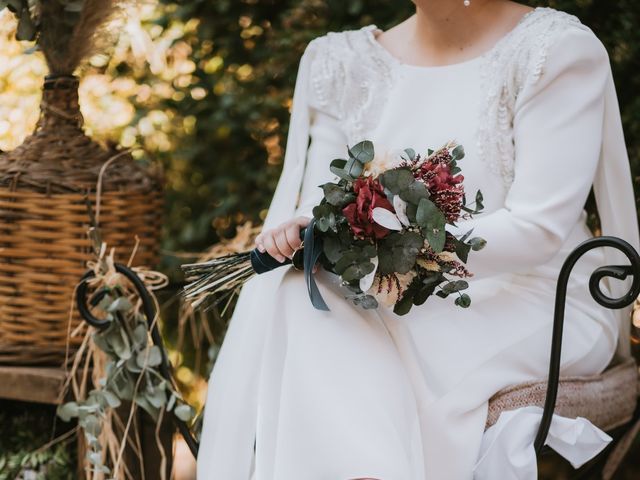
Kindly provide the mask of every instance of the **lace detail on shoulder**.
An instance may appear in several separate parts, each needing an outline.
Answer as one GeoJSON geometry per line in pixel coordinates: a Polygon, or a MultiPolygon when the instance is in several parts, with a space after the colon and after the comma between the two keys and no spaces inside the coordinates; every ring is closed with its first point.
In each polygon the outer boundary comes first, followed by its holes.
{"type": "MultiPolygon", "coordinates": [[[[481,91],[486,93],[481,102],[476,137],[478,155],[491,171],[502,178],[505,188],[509,188],[514,178],[514,155],[513,118],[517,98],[525,85],[536,82],[544,73],[548,51],[555,41],[567,28],[576,27],[589,30],[577,17],[555,9],[538,7],[525,15],[518,24],[492,48],[480,57],[480,73],[481,91]]],[[[360,141],[374,130],[386,104],[388,94],[398,79],[398,61],[377,44],[375,36],[376,26],[370,25],[357,30],[331,32],[309,43],[310,63],[310,106],[337,118],[349,144],[360,141]]]]}
{"type": "Polygon", "coordinates": [[[516,27],[485,55],[481,69],[482,91],[488,92],[480,109],[477,136],[477,148],[480,157],[493,172],[501,176],[507,189],[514,180],[514,161],[515,153],[513,133],[513,119],[516,100],[523,87],[530,82],[535,83],[543,74],[548,51],[556,38],[570,26],[586,27],[575,16],[550,8],[538,8],[526,14],[516,27]]]}
{"type": "Polygon", "coordinates": [[[312,59],[310,65],[311,90],[310,99],[311,106],[329,114],[337,118],[350,143],[362,140],[375,126],[385,102],[385,95],[380,95],[381,92],[388,92],[394,81],[394,70],[386,60],[377,55],[371,44],[374,40],[373,33],[376,25],[370,25],[358,30],[352,30],[340,32],[331,32],[324,36],[314,39],[310,44],[312,59]]]}

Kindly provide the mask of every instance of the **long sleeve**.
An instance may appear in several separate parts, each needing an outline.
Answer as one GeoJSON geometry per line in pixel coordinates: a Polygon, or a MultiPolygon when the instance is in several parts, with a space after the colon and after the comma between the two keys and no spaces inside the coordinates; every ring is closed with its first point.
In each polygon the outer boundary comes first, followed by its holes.
{"type": "Polygon", "coordinates": [[[311,110],[310,103],[310,87],[312,81],[310,67],[314,59],[315,50],[313,40],[307,47],[301,58],[295,83],[283,168],[275,191],[271,201],[267,215],[263,224],[263,231],[272,228],[290,219],[293,215],[296,203],[296,199],[300,189],[307,150],[309,143],[311,110]]]}
{"type": "Polygon", "coordinates": [[[604,93],[610,74],[608,55],[603,45],[591,31],[571,26],[559,36],[549,50],[542,77],[525,83],[515,104],[513,125],[515,153],[514,180],[506,197],[504,206],[496,211],[461,222],[452,231],[461,234],[474,227],[474,235],[487,239],[486,248],[469,256],[469,268],[477,278],[498,273],[525,271],[550,261],[560,250],[580,218],[593,181],[601,154],[604,109],[604,93]]]}
{"type": "Polygon", "coordinates": [[[347,153],[347,141],[346,136],[341,130],[336,118],[322,111],[312,109],[310,132],[311,140],[307,154],[307,159],[299,203],[295,214],[312,217],[312,208],[319,204],[323,197],[323,190],[319,187],[324,183],[336,181],[337,177],[330,171],[330,162],[336,158],[344,158],[347,153]]]}

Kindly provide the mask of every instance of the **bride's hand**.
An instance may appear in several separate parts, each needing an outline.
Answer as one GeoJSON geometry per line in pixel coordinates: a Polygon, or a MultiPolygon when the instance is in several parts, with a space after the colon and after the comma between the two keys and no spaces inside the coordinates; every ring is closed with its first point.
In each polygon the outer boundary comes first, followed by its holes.
{"type": "Polygon", "coordinates": [[[263,232],[258,235],[255,240],[257,247],[260,252],[267,252],[279,262],[284,262],[285,258],[291,258],[295,250],[301,246],[300,230],[308,225],[311,219],[305,216],[298,216],[282,224],[277,227],[263,232]]]}

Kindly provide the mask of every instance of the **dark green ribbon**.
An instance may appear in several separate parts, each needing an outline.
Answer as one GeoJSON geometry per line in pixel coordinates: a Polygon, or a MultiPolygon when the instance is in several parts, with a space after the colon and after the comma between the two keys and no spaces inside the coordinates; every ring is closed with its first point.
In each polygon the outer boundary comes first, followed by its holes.
{"type": "Polygon", "coordinates": [[[322,252],[322,240],[314,236],[315,218],[312,218],[310,222],[305,229],[304,236],[303,263],[304,276],[308,291],[309,297],[313,306],[319,310],[328,311],[330,310],[323,298],[315,281],[313,273],[313,268],[318,260],[322,252]]]}
{"type": "MultiPolygon", "coordinates": [[[[322,253],[322,242],[320,238],[316,239],[314,234],[315,220],[313,218],[306,228],[301,233],[304,243],[304,248],[302,249],[303,259],[303,267],[305,282],[307,286],[309,297],[313,306],[317,309],[325,311],[330,311],[324,300],[315,281],[313,272],[313,268],[322,253]]],[[[261,252],[256,248],[250,252],[250,260],[254,271],[258,274],[264,273],[285,265],[292,264],[292,259],[286,259],[282,262],[277,261],[266,252],[261,252]]]]}

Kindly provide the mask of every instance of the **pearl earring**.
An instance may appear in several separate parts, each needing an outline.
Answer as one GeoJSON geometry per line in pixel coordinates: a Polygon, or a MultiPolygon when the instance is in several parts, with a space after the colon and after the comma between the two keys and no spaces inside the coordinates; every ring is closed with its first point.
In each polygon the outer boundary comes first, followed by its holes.
{"type": "Polygon", "coordinates": [[[463,3],[465,7],[466,7],[470,6],[471,2],[470,0],[464,0],[463,3]]]}

